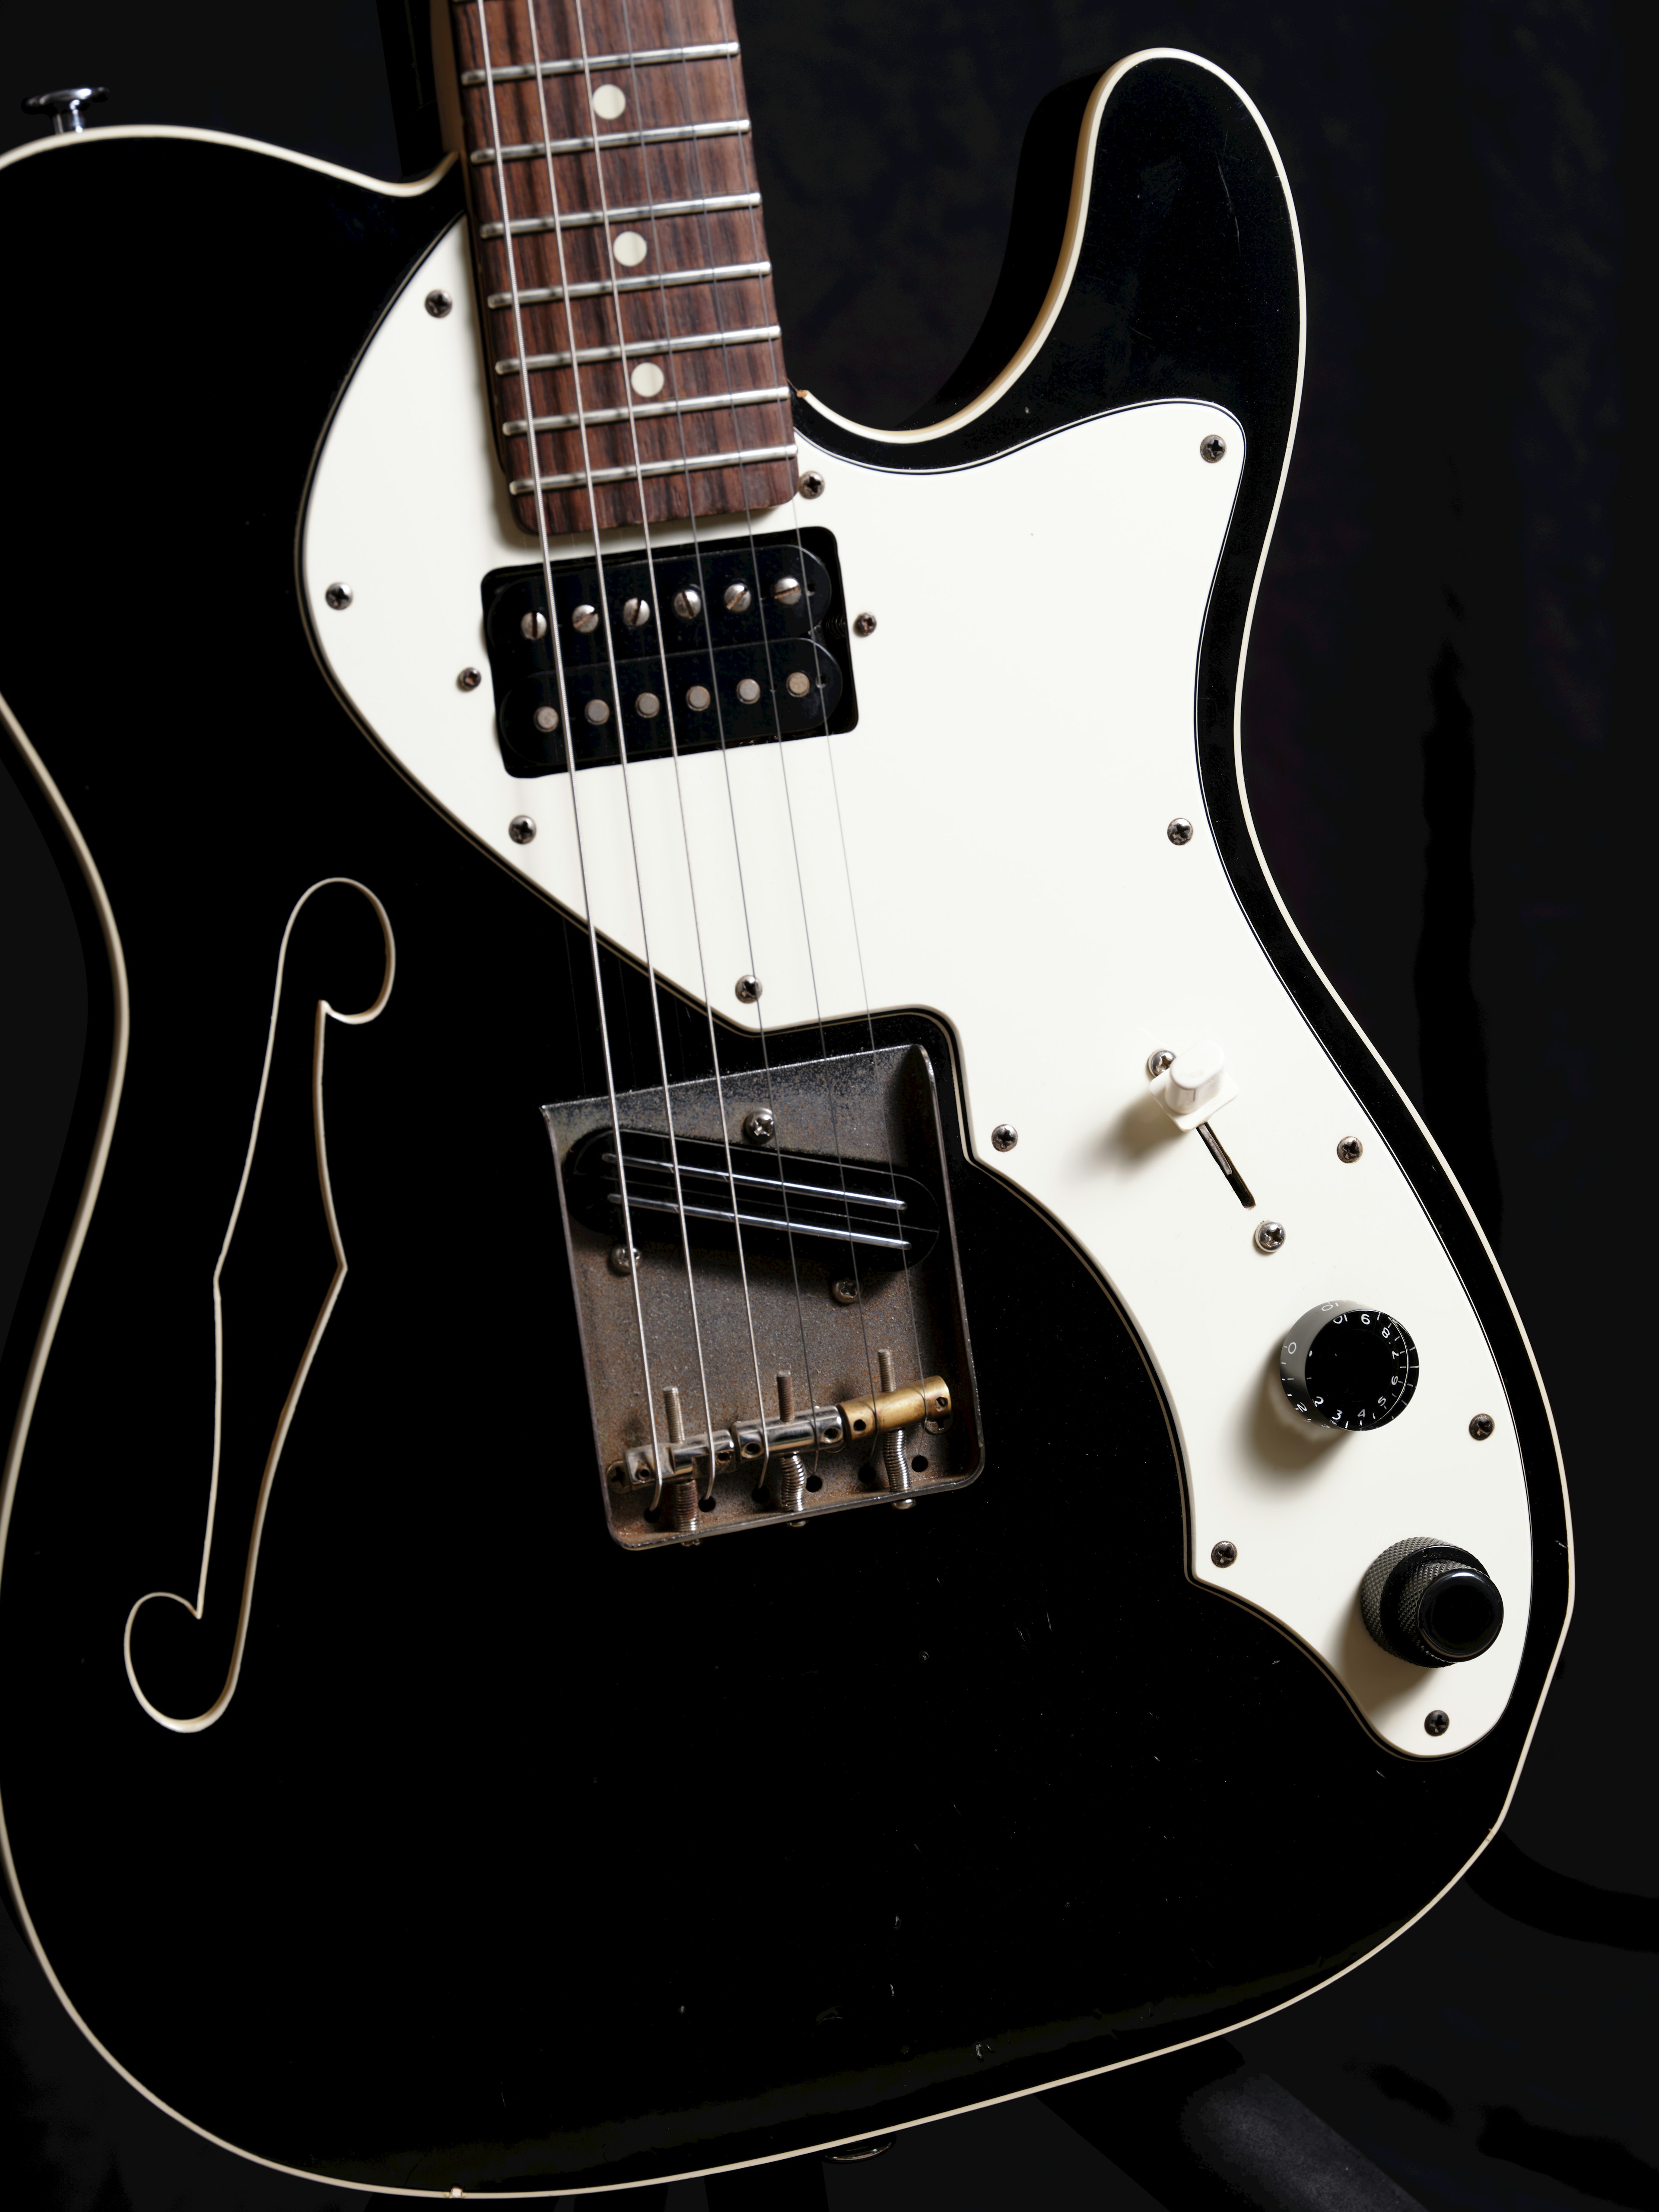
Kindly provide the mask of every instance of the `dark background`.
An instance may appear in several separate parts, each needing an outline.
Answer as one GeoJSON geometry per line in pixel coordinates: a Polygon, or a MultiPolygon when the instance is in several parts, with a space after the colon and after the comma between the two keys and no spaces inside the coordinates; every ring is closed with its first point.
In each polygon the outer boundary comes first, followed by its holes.
{"type": "MultiPolygon", "coordinates": [[[[1645,1268],[1654,1208],[1639,1038],[1651,1000],[1639,760],[1650,569],[1638,548],[1642,406],[1630,213],[1658,11],[1577,0],[1461,4],[939,0],[737,1],[790,372],[843,414],[891,426],[926,400],[968,345],[994,283],[1024,120],[1048,88],[1152,44],[1193,48],[1230,70],[1262,110],[1291,179],[1309,267],[1309,374],[1296,453],[1255,620],[1243,710],[1249,796],[1272,870],[1311,950],[1439,1138],[1498,1250],[1554,1400],[1579,1539],[1577,1615],[1505,1832],[1542,1867],[1609,1892],[1653,1894],[1649,1565],[1656,1553],[1645,1268]]],[[[1639,1913],[1603,1915],[1612,1942],[1576,1941],[1510,1918],[1464,1886],[1376,1960],[1237,2041],[1430,2208],[1659,2207],[1659,2136],[1651,2086],[1655,1970],[1639,1913]]],[[[38,134],[15,107],[23,94],[93,76],[113,88],[98,120],[192,123],[273,141],[383,176],[403,170],[375,0],[285,0],[282,8],[63,0],[0,33],[0,150],[38,134]]],[[[253,2169],[162,2119],[90,2053],[0,1917],[0,2174],[9,2203],[89,2212],[315,2212],[372,2200],[253,2169]]],[[[9,1115],[0,1211],[0,1322],[57,1155],[84,1015],[64,907],[0,780],[0,1012],[9,1115]]],[[[1150,2201],[1034,2100],[915,2131],[872,2166],[830,2169],[834,2212],[886,2212],[913,2204],[1143,2207],[1150,2201]]],[[[51,312],[74,343],[75,246],[66,240],[62,300],[5,302],[9,316],[51,312]]],[[[996,547],[960,548],[964,586],[996,610],[996,547]]],[[[27,516],[9,514],[8,558],[27,558],[27,516]]],[[[696,2184],[676,2189],[670,2212],[702,2212],[696,2184]]],[[[187,252],[189,210],[157,252],[187,252]]]]}

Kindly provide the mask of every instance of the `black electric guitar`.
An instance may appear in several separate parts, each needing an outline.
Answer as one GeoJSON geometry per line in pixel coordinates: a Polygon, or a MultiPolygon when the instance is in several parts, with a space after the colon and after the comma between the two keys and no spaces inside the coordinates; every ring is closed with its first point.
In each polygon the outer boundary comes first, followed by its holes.
{"type": "Polygon", "coordinates": [[[449,2197],[614,2187],[843,2143],[1213,2036],[1308,1992],[1384,1944],[1458,1877],[1501,1819],[1566,1626],[1566,1505],[1547,1404],[1494,1259],[1431,1139],[1317,972],[1263,870],[1240,781],[1237,714],[1249,617],[1292,441],[1303,357],[1300,247],[1278,155],[1239,87],[1193,55],[1145,52],[1045,103],[1030,134],[1007,265],[981,338],[937,404],[906,432],[863,430],[787,382],[728,0],[467,0],[452,9],[451,158],[408,186],[201,131],[101,128],[48,138],[0,162],[12,297],[51,300],[73,240],[77,313],[20,317],[0,357],[10,499],[31,531],[0,630],[3,755],[58,860],[85,947],[93,1007],[74,1119],[4,1361],[0,1796],[11,1906],[66,2007],[112,2063],[180,2120],[256,2160],[358,2186],[449,2197]]]}

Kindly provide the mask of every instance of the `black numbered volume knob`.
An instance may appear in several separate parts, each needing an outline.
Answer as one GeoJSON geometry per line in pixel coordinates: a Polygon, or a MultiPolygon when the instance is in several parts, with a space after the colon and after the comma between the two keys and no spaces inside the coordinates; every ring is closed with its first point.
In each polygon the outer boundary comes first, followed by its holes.
{"type": "Polygon", "coordinates": [[[1504,1607],[1500,1593],[1478,1559],[1462,1547],[1425,1537],[1412,1537],[1393,1545],[1374,1561],[1361,1583],[1360,1610],[1366,1629],[1383,1649],[1420,1667],[1443,1667],[1478,1657],[1493,1644],[1503,1626],[1504,1607]]]}
{"type": "Polygon", "coordinates": [[[1302,1316],[1280,1346],[1280,1378],[1285,1395],[1297,1413],[1313,1421],[1346,1431],[1377,1429],[1403,1413],[1418,1384],[1419,1364],[1415,1344],[1398,1319],[1378,1309],[1338,1299],[1323,1304],[1302,1316]]]}

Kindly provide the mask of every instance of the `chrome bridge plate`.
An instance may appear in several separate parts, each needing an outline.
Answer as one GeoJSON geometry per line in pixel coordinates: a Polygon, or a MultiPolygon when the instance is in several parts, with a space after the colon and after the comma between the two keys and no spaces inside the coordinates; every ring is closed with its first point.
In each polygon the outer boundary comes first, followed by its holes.
{"type": "Polygon", "coordinates": [[[980,1423],[933,1074],[927,1052],[914,1044],[621,1094],[587,1099],[543,1108],[554,1149],[606,1513],[617,1541],[636,1549],[769,1526],[800,1528],[823,1513],[910,1504],[971,1482],[983,1463],[980,1423]],[[854,1434],[841,1407],[943,1377],[950,1413],[876,1436],[854,1434]],[[663,1195],[673,1189],[670,1112],[687,1223],[663,1195]],[[629,1187],[634,1256],[623,1235],[618,1193],[629,1187]],[[618,1126],[628,1176],[615,1175],[618,1126]]]}

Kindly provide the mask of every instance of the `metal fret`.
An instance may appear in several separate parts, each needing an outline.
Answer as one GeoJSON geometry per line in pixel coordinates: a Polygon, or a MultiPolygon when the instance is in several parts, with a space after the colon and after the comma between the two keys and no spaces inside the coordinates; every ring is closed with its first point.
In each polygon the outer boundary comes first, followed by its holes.
{"type": "MultiPolygon", "coordinates": [[[[737,57],[740,49],[736,40],[707,45],[667,47],[591,57],[586,59],[543,61],[538,72],[544,78],[580,73],[586,70],[597,70],[737,57]]],[[[529,80],[538,73],[534,64],[521,64],[493,70],[475,69],[462,72],[459,81],[464,87],[529,80]]]]}
{"type": "MultiPolygon", "coordinates": [[[[693,270],[660,271],[653,276],[599,280],[563,286],[520,289],[516,296],[520,306],[539,305],[574,299],[609,295],[613,292],[637,293],[669,286],[737,281],[769,276],[772,267],[769,260],[693,270]]],[[[512,308],[515,297],[511,292],[488,295],[487,306],[492,310],[512,308]]]]}
{"type": "MultiPolygon", "coordinates": [[[[683,400],[639,404],[631,408],[611,408],[534,418],[537,433],[565,431],[582,424],[594,425],[787,401],[791,387],[785,386],[725,393],[699,394],[683,400]]],[[[510,438],[526,435],[526,422],[522,418],[503,422],[503,434],[510,438]]]]}
{"type": "Polygon", "coordinates": [[[501,147],[486,146],[473,150],[470,158],[473,166],[489,167],[497,160],[514,161],[554,155],[589,152],[616,147],[634,146],[749,134],[752,126],[747,118],[721,121],[593,134],[562,140],[501,147]]]}
{"type": "Polygon", "coordinates": [[[538,491],[559,491],[612,483],[632,482],[638,477],[655,477],[694,471],[724,469],[795,459],[799,447],[793,444],[659,462],[643,462],[632,465],[542,477],[538,486],[535,478],[518,478],[511,481],[508,489],[513,496],[532,495],[538,491]]]}
{"type": "MultiPolygon", "coordinates": [[[[574,357],[578,365],[609,362],[635,356],[700,350],[715,347],[766,343],[781,338],[781,326],[771,325],[727,331],[720,331],[665,339],[643,338],[620,345],[604,345],[579,349],[574,357]]],[[[530,356],[521,363],[518,357],[507,357],[493,364],[497,377],[519,376],[521,367],[533,373],[570,367],[573,356],[568,351],[530,356]]]]}
{"type": "MultiPolygon", "coordinates": [[[[757,191],[743,193],[613,208],[610,210],[514,219],[510,228],[514,236],[593,227],[610,223],[682,217],[698,214],[739,210],[760,205],[762,197],[757,191]]],[[[481,225],[477,234],[483,239],[501,238],[506,226],[499,222],[481,225]]]]}

